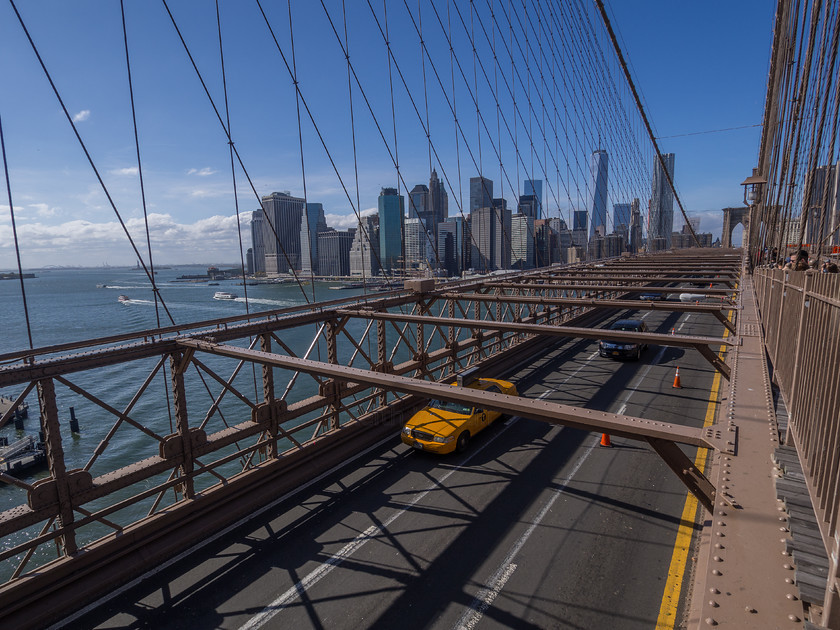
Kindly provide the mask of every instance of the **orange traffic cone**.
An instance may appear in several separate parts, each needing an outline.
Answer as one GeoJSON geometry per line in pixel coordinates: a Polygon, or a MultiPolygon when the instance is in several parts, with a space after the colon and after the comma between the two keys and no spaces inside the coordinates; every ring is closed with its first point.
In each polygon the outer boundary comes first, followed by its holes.
{"type": "Polygon", "coordinates": [[[679,372],[679,367],[677,367],[674,381],[672,387],[675,388],[681,388],[681,384],[679,372]]]}
{"type": "Polygon", "coordinates": [[[600,446],[605,447],[611,447],[611,444],[610,435],[602,432],[602,436],[600,442],[600,446]]]}

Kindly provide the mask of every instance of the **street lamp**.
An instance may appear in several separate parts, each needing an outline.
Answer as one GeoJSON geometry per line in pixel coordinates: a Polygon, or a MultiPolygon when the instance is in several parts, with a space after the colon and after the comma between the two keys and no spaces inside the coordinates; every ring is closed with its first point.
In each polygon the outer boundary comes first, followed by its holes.
{"type": "Polygon", "coordinates": [[[761,200],[762,186],[767,182],[767,178],[758,174],[758,168],[752,168],[752,175],[744,180],[741,184],[744,188],[744,204],[748,206],[753,206],[758,204],[761,200]]]}
{"type": "MultiPolygon", "coordinates": [[[[752,175],[744,180],[741,184],[744,188],[744,204],[749,207],[749,217],[748,222],[745,227],[748,231],[754,228],[758,228],[756,213],[756,208],[761,201],[761,197],[763,189],[763,185],[767,183],[767,178],[760,175],[757,168],[752,168],[752,175]]],[[[745,242],[751,244],[751,239],[747,238],[747,233],[745,229],[745,242]]],[[[761,253],[753,251],[752,255],[758,258],[761,253]]],[[[754,260],[750,257],[751,263],[756,264],[758,260],[754,260]]]]}

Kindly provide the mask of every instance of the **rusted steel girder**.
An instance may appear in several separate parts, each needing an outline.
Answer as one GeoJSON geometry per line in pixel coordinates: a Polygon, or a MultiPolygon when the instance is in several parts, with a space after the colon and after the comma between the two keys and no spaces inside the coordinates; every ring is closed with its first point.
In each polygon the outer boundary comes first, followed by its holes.
{"type": "Polygon", "coordinates": [[[630,272],[622,275],[608,274],[601,275],[588,273],[577,275],[567,275],[545,274],[541,276],[529,277],[529,279],[542,279],[561,282],[572,281],[620,282],[629,281],[658,282],[665,282],[672,283],[676,282],[701,283],[705,285],[710,283],[717,284],[722,284],[732,289],[735,279],[727,274],[726,279],[713,276],[687,276],[683,274],[654,273],[648,274],[641,272],[630,272]]]}
{"type": "MultiPolygon", "coordinates": [[[[552,283],[548,282],[536,284],[501,282],[488,282],[483,285],[487,288],[502,288],[532,290],[537,288],[572,291],[611,291],[627,293],[689,293],[707,296],[730,296],[737,290],[721,288],[670,287],[652,287],[636,284],[619,285],[609,284],[600,285],[594,284],[582,284],[578,285],[565,283],[552,283]]],[[[648,282],[642,278],[628,278],[626,282],[639,283],[648,282]]]]}
{"type": "Polygon", "coordinates": [[[724,337],[712,337],[662,334],[658,333],[639,333],[601,329],[572,327],[472,319],[455,319],[439,317],[417,316],[378,312],[341,310],[340,314],[364,318],[381,319],[412,323],[416,322],[440,326],[454,326],[470,329],[487,329],[507,332],[616,341],[644,343],[666,346],[695,348],[708,362],[728,380],[730,376],[730,368],[708,346],[737,346],[738,341],[724,337]]]}
{"type": "MultiPolygon", "coordinates": [[[[735,446],[734,439],[715,426],[700,428],[682,426],[545,401],[456,387],[447,384],[375,372],[368,370],[269,353],[195,339],[179,340],[179,345],[202,352],[330,377],[347,383],[351,386],[359,383],[421,396],[426,398],[468,403],[483,408],[555,424],[637,440],[648,441],[674,470],[694,468],[689,459],[677,448],[671,448],[666,445],[674,442],[733,453],[735,446]]],[[[680,478],[703,505],[712,512],[715,498],[715,490],[701,472],[692,470],[691,475],[679,474],[680,478]]]]}
{"type": "Polygon", "coordinates": [[[587,306],[595,308],[615,308],[641,310],[659,310],[675,312],[707,313],[716,317],[731,333],[735,333],[735,326],[724,313],[735,310],[732,305],[720,306],[712,304],[701,304],[678,302],[656,302],[652,301],[616,300],[589,298],[554,298],[508,294],[452,293],[445,293],[438,296],[444,299],[454,300],[537,304],[547,306],[587,306]]]}

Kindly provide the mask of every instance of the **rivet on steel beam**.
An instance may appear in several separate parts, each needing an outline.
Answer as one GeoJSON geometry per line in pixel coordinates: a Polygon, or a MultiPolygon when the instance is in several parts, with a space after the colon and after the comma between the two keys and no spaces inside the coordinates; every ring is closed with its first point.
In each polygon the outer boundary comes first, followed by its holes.
{"type": "Polygon", "coordinates": [[[797,622],[797,623],[801,621],[801,619],[797,616],[793,614],[789,614],[791,615],[788,615],[788,619],[793,622],[797,622]]]}
{"type": "Polygon", "coordinates": [[[745,607],[745,611],[749,613],[755,613],[758,611],[753,607],[748,605],[745,607]]]}
{"type": "Polygon", "coordinates": [[[784,550],[780,553],[784,556],[788,556],[790,555],[788,551],[784,550]]]}
{"type": "Polygon", "coordinates": [[[784,581],[789,584],[793,584],[793,579],[788,577],[789,578],[785,578],[784,581]]]}
{"type": "Polygon", "coordinates": [[[722,575],[722,572],[717,569],[713,569],[715,570],[712,570],[712,574],[718,576],[722,575]]]}
{"type": "Polygon", "coordinates": [[[794,568],[789,563],[785,563],[784,565],[783,563],[783,568],[787,570],[791,570],[794,568]]]}
{"type": "Polygon", "coordinates": [[[783,532],[787,532],[789,530],[785,527],[780,527],[779,530],[783,532]]]}
{"type": "Polygon", "coordinates": [[[718,625],[715,619],[714,619],[710,617],[705,619],[706,624],[710,626],[714,626],[718,625]]]}
{"type": "Polygon", "coordinates": [[[721,521],[718,521],[717,524],[719,526],[725,526],[725,522],[721,521]]]}
{"type": "Polygon", "coordinates": [[[780,521],[785,522],[787,519],[787,517],[785,516],[781,516],[777,519],[780,521]]]}
{"type": "Polygon", "coordinates": [[[716,587],[711,587],[709,590],[710,593],[714,594],[718,594],[720,593],[719,589],[715,588],[716,587]]]}
{"type": "Polygon", "coordinates": [[[719,607],[719,606],[716,601],[712,600],[709,600],[708,605],[714,608],[719,607]]]}
{"type": "Polygon", "coordinates": [[[723,545],[720,543],[716,543],[715,546],[715,548],[722,549],[724,549],[723,545]]]}
{"type": "Polygon", "coordinates": [[[797,601],[798,599],[796,595],[792,593],[788,593],[786,596],[789,600],[793,601],[797,601]]]}
{"type": "Polygon", "coordinates": [[[723,560],[724,559],[717,555],[713,557],[713,560],[716,562],[722,562],[723,560]]]}
{"type": "Polygon", "coordinates": [[[716,536],[721,537],[725,537],[725,534],[722,532],[718,531],[717,533],[716,531],[716,536]]]}

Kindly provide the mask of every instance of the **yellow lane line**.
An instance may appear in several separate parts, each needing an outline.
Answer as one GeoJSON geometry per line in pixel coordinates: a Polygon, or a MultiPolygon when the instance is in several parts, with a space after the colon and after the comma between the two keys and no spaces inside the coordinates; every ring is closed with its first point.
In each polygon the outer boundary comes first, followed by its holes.
{"type": "MultiPolygon", "coordinates": [[[[681,517],[681,523],[678,529],[667,579],[662,598],[656,625],[656,630],[672,630],[675,625],[677,612],[688,556],[690,550],[694,524],[696,519],[698,502],[692,493],[688,493],[681,517]]],[[[704,427],[709,426],[715,422],[718,394],[721,381],[721,373],[716,370],[711,389],[704,421],[704,427]]],[[[705,474],[708,449],[699,449],[695,459],[695,466],[705,474]]],[[[721,346],[718,356],[722,359],[725,351],[725,346],[721,346]]],[[[733,311],[729,311],[728,320],[732,319],[733,311]]],[[[729,330],[725,329],[724,337],[728,336],[729,330]]]]}

